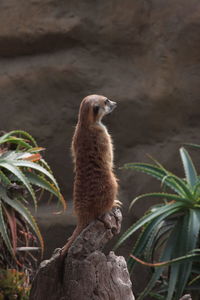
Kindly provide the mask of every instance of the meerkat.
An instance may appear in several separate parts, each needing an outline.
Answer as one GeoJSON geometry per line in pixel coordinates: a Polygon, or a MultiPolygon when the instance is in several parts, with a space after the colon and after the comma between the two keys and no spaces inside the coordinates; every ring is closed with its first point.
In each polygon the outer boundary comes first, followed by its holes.
{"type": "Polygon", "coordinates": [[[118,181],[113,171],[113,146],[111,137],[108,132],[106,127],[102,123],[102,118],[113,111],[117,104],[103,96],[97,95],[90,95],[83,99],[80,105],[78,120],[73,137],[71,150],[74,163],[74,168],[75,176],[74,180],[73,197],[74,210],[77,217],[77,226],[75,230],[64,247],[62,249],[61,253],[65,254],[73,242],[83,229],[93,220],[99,217],[103,214],[109,211],[115,206],[120,206],[120,201],[116,200],[118,191],[118,181]]]}

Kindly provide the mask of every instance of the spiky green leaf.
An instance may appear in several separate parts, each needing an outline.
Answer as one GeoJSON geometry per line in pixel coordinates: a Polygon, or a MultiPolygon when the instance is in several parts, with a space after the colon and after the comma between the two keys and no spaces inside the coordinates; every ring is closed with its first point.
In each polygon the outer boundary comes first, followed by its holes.
{"type": "MultiPolygon", "coordinates": [[[[163,249],[162,253],[161,253],[159,261],[161,262],[170,260],[171,257],[173,252],[174,252],[174,245],[176,245],[178,236],[178,234],[177,230],[173,230],[168,239],[166,245],[163,249]]],[[[165,266],[160,266],[162,267],[155,268],[154,272],[152,276],[147,285],[137,300],[143,300],[145,296],[149,294],[149,293],[153,288],[156,284],[163,271],[165,270],[165,266]]]]}
{"type": "Polygon", "coordinates": [[[6,143],[10,143],[15,144],[21,146],[23,146],[26,150],[27,148],[27,150],[32,148],[32,146],[23,139],[15,137],[11,137],[1,140],[0,144],[6,143]]]}
{"type": "Polygon", "coordinates": [[[185,173],[186,179],[189,185],[193,187],[198,183],[198,178],[197,173],[191,158],[189,154],[186,149],[182,147],[180,150],[180,153],[184,169],[185,173]]]}
{"type": "Polygon", "coordinates": [[[175,203],[164,205],[157,210],[144,216],[140,219],[127,230],[120,238],[116,244],[114,248],[114,250],[116,249],[128,238],[136,231],[149,222],[156,218],[157,216],[162,215],[164,219],[164,215],[162,214],[169,212],[170,210],[172,214],[179,211],[183,208],[183,204],[179,202],[178,202],[176,203],[175,203]]]}
{"type": "Polygon", "coordinates": [[[17,166],[15,163],[15,165],[10,163],[10,161],[4,160],[0,160],[0,167],[8,170],[16,176],[24,185],[30,193],[33,199],[35,206],[36,209],[37,207],[37,202],[36,197],[31,185],[28,180],[23,173],[17,166]]]}
{"type": "Polygon", "coordinates": [[[14,199],[14,201],[7,196],[5,192],[5,191],[0,188],[1,197],[5,203],[20,213],[20,214],[26,221],[31,227],[34,231],[38,238],[40,242],[42,250],[43,252],[44,244],[43,239],[37,224],[34,218],[30,212],[21,202],[16,199],[14,199]]]}
{"type": "MultiPolygon", "coordinates": [[[[13,250],[11,244],[8,234],[7,229],[6,223],[5,222],[3,213],[2,208],[2,202],[0,198],[0,232],[3,240],[8,250],[13,257],[14,255],[13,250]]],[[[0,193],[0,197],[1,199],[1,195],[0,193]]]]}
{"type": "Polygon", "coordinates": [[[9,178],[7,178],[9,177],[5,175],[4,172],[2,172],[1,168],[0,170],[0,183],[1,181],[4,185],[9,186],[11,185],[11,182],[9,178]]]}
{"type": "Polygon", "coordinates": [[[136,202],[141,199],[144,198],[152,197],[164,199],[172,201],[183,202],[186,206],[188,205],[190,205],[194,202],[190,200],[190,199],[179,196],[175,194],[161,193],[145,193],[147,194],[143,194],[137,197],[131,202],[130,207],[131,209],[135,202],[136,202]]]}
{"type": "Polygon", "coordinates": [[[38,171],[42,173],[48,177],[58,189],[59,189],[58,185],[53,175],[43,167],[36,163],[27,161],[23,160],[25,161],[19,161],[17,160],[13,162],[14,165],[18,167],[29,168],[33,169],[34,170],[38,171]]]}
{"type": "Polygon", "coordinates": [[[25,139],[24,138],[28,140],[32,143],[34,147],[37,147],[37,144],[33,137],[28,133],[26,131],[20,130],[14,130],[12,131],[11,131],[7,133],[0,137],[0,144],[4,143],[6,139],[11,137],[15,139],[16,137],[17,136],[21,136],[17,138],[25,139]]]}
{"type": "Polygon", "coordinates": [[[29,182],[33,185],[35,185],[49,192],[57,197],[60,201],[64,208],[66,208],[66,205],[65,200],[64,200],[62,195],[55,185],[47,180],[42,176],[36,174],[32,172],[24,172],[25,176],[28,178],[29,182]]]}
{"type": "Polygon", "coordinates": [[[190,191],[184,183],[182,179],[178,178],[177,176],[166,170],[161,168],[162,167],[151,165],[152,164],[140,163],[128,163],[130,164],[125,164],[124,167],[126,169],[134,169],[138,171],[142,172],[155,178],[160,181],[163,185],[164,184],[170,188],[178,194],[183,196],[192,197],[192,195],[190,191]]]}
{"type": "MultiPolygon", "coordinates": [[[[167,219],[167,217],[173,214],[173,211],[169,210],[167,212],[157,216],[156,218],[147,224],[147,226],[145,226],[139,238],[138,238],[135,246],[131,253],[132,254],[137,257],[144,253],[152,236],[152,234],[157,227],[161,224],[162,224],[163,220],[167,219]]],[[[128,263],[128,267],[130,272],[132,272],[135,264],[135,262],[133,259],[129,258],[128,263]]],[[[153,245],[150,245],[152,248],[153,251],[153,245]]]]}

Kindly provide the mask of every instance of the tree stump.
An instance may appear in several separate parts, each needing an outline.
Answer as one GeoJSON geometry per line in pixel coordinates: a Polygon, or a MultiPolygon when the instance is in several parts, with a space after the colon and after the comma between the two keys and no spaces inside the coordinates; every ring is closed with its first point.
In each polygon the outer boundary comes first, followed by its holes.
{"type": "Polygon", "coordinates": [[[125,259],[120,256],[115,256],[114,252],[110,252],[107,256],[102,252],[103,247],[112,237],[120,232],[122,216],[120,210],[116,208],[109,213],[94,221],[84,229],[71,246],[66,257],[63,260],[60,255],[60,249],[57,250],[49,260],[46,260],[41,263],[39,269],[33,282],[30,296],[30,300],[78,300],[135,300],[131,287],[132,287],[125,259]]]}

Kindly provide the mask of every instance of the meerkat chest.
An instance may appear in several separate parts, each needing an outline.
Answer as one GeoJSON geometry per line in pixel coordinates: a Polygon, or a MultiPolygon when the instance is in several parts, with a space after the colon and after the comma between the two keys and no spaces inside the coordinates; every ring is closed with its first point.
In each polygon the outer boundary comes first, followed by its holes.
{"type": "Polygon", "coordinates": [[[100,134],[101,133],[98,137],[98,142],[102,147],[102,153],[99,154],[102,155],[103,158],[110,166],[112,169],[113,159],[113,149],[112,140],[110,134],[108,132],[107,128],[101,123],[100,125],[102,130],[101,130],[100,134]]]}

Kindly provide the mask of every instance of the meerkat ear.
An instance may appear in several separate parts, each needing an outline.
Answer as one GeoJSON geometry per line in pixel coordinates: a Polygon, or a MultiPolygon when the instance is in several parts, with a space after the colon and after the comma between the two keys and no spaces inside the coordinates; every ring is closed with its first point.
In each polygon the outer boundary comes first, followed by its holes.
{"type": "Polygon", "coordinates": [[[99,110],[99,105],[94,105],[93,110],[94,115],[97,115],[99,110]]]}

